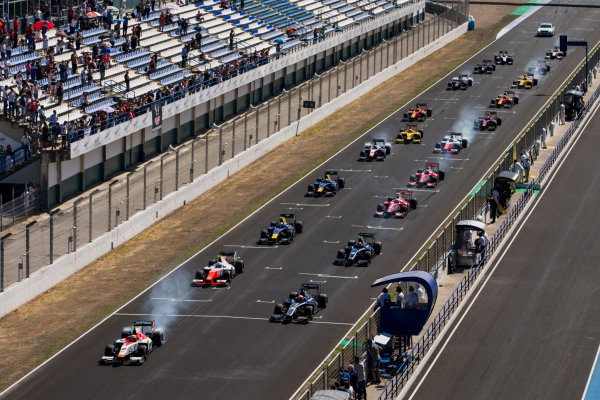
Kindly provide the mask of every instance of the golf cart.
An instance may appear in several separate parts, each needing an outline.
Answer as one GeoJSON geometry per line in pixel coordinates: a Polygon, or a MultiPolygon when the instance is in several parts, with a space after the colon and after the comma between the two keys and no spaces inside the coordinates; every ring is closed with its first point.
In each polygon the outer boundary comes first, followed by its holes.
{"type": "Polygon", "coordinates": [[[451,262],[452,270],[454,270],[458,267],[465,268],[469,268],[474,264],[479,262],[481,257],[480,251],[475,247],[474,243],[477,237],[477,234],[485,231],[485,223],[475,220],[461,220],[455,225],[456,235],[456,239],[451,251],[451,262]]]}
{"type": "Polygon", "coordinates": [[[568,121],[572,121],[580,113],[583,108],[585,103],[583,97],[584,93],[579,91],[571,90],[566,93],[564,97],[565,113],[565,119],[568,121]]]}
{"type": "Polygon", "coordinates": [[[498,189],[499,195],[499,200],[501,208],[507,211],[510,206],[510,198],[513,193],[515,193],[515,185],[518,181],[519,176],[518,173],[510,171],[502,171],[496,178],[494,182],[494,187],[498,189]]]}

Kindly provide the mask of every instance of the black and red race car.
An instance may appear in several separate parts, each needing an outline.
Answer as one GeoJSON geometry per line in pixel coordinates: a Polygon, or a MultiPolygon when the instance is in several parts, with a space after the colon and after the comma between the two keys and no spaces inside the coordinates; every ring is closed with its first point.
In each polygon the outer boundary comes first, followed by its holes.
{"type": "Polygon", "coordinates": [[[417,208],[417,200],[412,198],[412,192],[409,190],[397,192],[396,197],[388,197],[387,201],[382,204],[378,204],[374,216],[387,218],[391,217],[402,218],[406,217],[409,211],[417,208]]]}
{"type": "Polygon", "coordinates": [[[536,75],[544,75],[549,72],[550,72],[551,66],[547,64],[546,60],[537,60],[537,61],[530,65],[529,64],[528,71],[526,72],[536,75]]]}
{"type": "Polygon", "coordinates": [[[489,111],[478,119],[474,121],[474,129],[482,131],[487,130],[494,131],[497,127],[501,125],[502,122],[501,118],[497,116],[497,112],[493,111],[489,111]]]}
{"type": "Polygon", "coordinates": [[[463,137],[462,133],[458,132],[450,132],[450,134],[444,136],[441,142],[436,143],[434,150],[434,153],[441,153],[458,154],[463,149],[468,147],[468,139],[463,137]]]}
{"type": "Polygon", "coordinates": [[[416,174],[411,176],[407,186],[421,188],[419,187],[436,188],[439,181],[444,180],[445,176],[445,172],[439,169],[439,163],[426,163],[426,167],[423,169],[418,169],[416,174]]]}
{"type": "Polygon", "coordinates": [[[451,82],[449,82],[447,86],[447,90],[466,90],[473,85],[473,79],[469,76],[465,74],[461,74],[457,77],[453,77],[451,82]]]}
{"type": "Polygon", "coordinates": [[[491,98],[490,107],[502,108],[500,107],[508,108],[512,108],[512,106],[519,103],[519,99],[515,92],[516,91],[504,91],[504,93],[498,96],[494,99],[491,98]]]}
{"type": "Polygon", "coordinates": [[[490,60],[485,60],[481,61],[483,62],[475,65],[473,73],[476,74],[490,74],[494,72],[496,68],[495,64],[490,60]]]}
{"type": "Polygon", "coordinates": [[[416,121],[420,122],[424,122],[427,118],[432,116],[432,110],[428,108],[427,104],[421,103],[417,103],[414,109],[409,109],[407,113],[406,111],[403,116],[403,121],[407,121],[412,122],[416,121]]]}

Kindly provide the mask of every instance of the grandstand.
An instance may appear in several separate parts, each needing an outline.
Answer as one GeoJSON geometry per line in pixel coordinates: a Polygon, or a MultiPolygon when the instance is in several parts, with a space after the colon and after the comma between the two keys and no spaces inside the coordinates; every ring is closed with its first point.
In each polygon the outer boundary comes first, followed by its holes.
{"type": "MultiPolygon", "coordinates": [[[[126,17],[128,27],[124,30],[122,19],[109,24],[96,17],[81,14],[75,27],[69,25],[46,30],[46,40],[35,30],[33,45],[14,46],[10,55],[0,61],[4,79],[0,83],[7,99],[4,110],[13,122],[26,129],[32,143],[14,151],[12,166],[30,163],[30,173],[23,173],[23,180],[39,183],[44,194],[42,209],[48,208],[152,156],[207,130],[214,122],[218,123],[292,86],[383,39],[408,28],[424,18],[425,2],[413,0],[251,0],[231,3],[208,0],[182,5],[169,2],[154,10],[135,10],[126,17]],[[153,123],[152,105],[158,105],[163,117],[159,124],[153,123]],[[29,157],[42,149],[40,157],[29,157]]],[[[0,163],[0,173],[6,167],[9,163],[0,163]]]]}

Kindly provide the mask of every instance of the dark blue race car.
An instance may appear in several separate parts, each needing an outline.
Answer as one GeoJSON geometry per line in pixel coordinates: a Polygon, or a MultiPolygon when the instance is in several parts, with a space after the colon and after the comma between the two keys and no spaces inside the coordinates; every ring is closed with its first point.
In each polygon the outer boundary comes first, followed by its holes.
{"type": "Polygon", "coordinates": [[[319,311],[326,308],[328,300],[327,295],[322,293],[320,284],[310,283],[303,283],[300,288],[299,292],[291,292],[286,300],[282,303],[275,305],[274,311],[269,320],[271,322],[276,322],[289,323],[294,322],[307,324],[313,317],[319,311]]]}
{"type": "Polygon", "coordinates": [[[306,194],[307,197],[334,196],[339,189],[344,189],[345,184],[344,178],[340,178],[337,171],[325,171],[324,178],[317,178],[314,184],[309,184],[306,194]]]}
{"type": "Polygon", "coordinates": [[[359,233],[357,241],[353,240],[348,241],[348,245],[343,249],[338,250],[336,258],[333,263],[337,265],[353,266],[355,263],[359,266],[368,266],[370,263],[373,257],[380,254],[382,249],[381,241],[376,243],[374,233],[359,233]]]}
{"type": "Polygon", "coordinates": [[[297,234],[302,233],[303,225],[301,221],[297,221],[295,214],[280,214],[279,221],[272,221],[269,227],[261,231],[261,236],[257,243],[260,244],[290,244],[291,242],[297,234]]]}

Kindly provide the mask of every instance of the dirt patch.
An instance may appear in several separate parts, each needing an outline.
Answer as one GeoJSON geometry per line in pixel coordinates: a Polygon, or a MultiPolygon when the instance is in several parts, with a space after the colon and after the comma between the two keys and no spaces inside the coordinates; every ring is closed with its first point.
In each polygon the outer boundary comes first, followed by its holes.
{"type": "Polygon", "coordinates": [[[396,76],[299,136],[294,138],[228,180],[226,185],[220,185],[157,223],[131,240],[0,320],[0,348],[12,350],[3,354],[0,366],[0,390],[4,389],[59,350],[157,279],[220,235],[241,219],[362,133],[367,130],[493,39],[497,31],[514,18],[507,15],[514,9],[508,6],[471,6],[471,13],[476,17],[478,30],[468,33],[409,70],[396,76]],[[128,266],[128,272],[144,278],[133,282],[116,279],[122,272],[123,266],[128,266]],[[296,171],[287,173],[272,167],[284,161],[297,166],[296,171]],[[247,208],[238,210],[232,214],[230,204],[248,204],[247,208]],[[260,191],[256,190],[256,176],[261,176],[260,191]],[[28,346],[22,342],[22,332],[27,332],[28,346]],[[230,221],[223,221],[222,215],[230,215],[230,221]],[[89,297],[89,293],[103,294],[89,297]],[[230,199],[226,205],[223,198],[230,199]]]}

